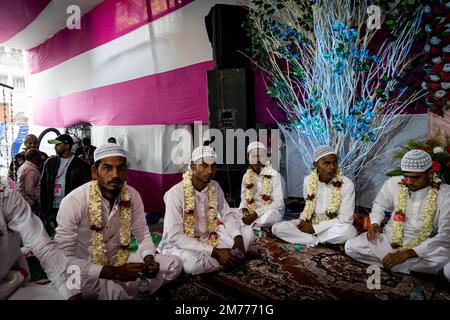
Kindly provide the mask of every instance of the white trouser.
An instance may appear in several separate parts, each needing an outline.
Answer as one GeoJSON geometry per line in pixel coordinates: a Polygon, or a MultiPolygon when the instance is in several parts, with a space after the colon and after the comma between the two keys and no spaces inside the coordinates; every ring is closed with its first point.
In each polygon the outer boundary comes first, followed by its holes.
{"type": "Polygon", "coordinates": [[[336,223],[328,229],[323,231],[316,235],[305,233],[298,229],[299,219],[294,219],[296,220],[284,221],[277,223],[272,226],[272,233],[277,237],[288,242],[293,243],[314,246],[320,243],[324,243],[339,244],[344,243],[348,240],[355,237],[357,233],[356,229],[351,225],[346,223],[336,223]]]}
{"type": "Polygon", "coordinates": [[[0,283],[0,300],[2,300],[6,299],[22,286],[26,284],[26,280],[24,276],[21,272],[15,270],[11,270],[2,280],[0,283]]]}
{"type": "MultiPolygon", "coordinates": [[[[183,264],[184,271],[189,274],[200,274],[213,272],[218,270],[222,267],[217,260],[206,253],[186,249],[182,249],[175,247],[170,248],[164,248],[162,252],[166,254],[174,255],[180,258],[183,264]]],[[[226,231],[223,225],[218,225],[217,231],[219,238],[219,242],[216,248],[232,248],[234,244],[234,240],[226,231]]],[[[242,226],[241,229],[245,250],[247,250],[251,244],[255,240],[255,236],[251,226],[242,226]]]]}
{"type": "MultiPolygon", "coordinates": [[[[137,296],[139,279],[129,282],[121,282],[113,280],[100,279],[94,280],[88,279],[82,286],[82,294],[84,299],[115,300],[126,300],[133,299],[137,296]]],[[[157,276],[151,279],[147,279],[149,286],[149,293],[152,294],[158,290],[162,285],[175,279],[176,279],[182,270],[182,264],[178,257],[161,254],[155,254],[155,261],[160,264],[160,270],[157,276]]],[[[131,253],[128,262],[131,263],[141,263],[144,261],[135,253],[131,253]]]]}
{"type": "MultiPolygon", "coordinates": [[[[26,285],[30,277],[29,276],[30,272],[29,271],[28,264],[26,260],[22,254],[19,254],[10,271],[5,275],[4,279],[0,279],[0,300],[7,299],[13,292],[21,287],[26,285]],[[22,273],[17,270],[22,269],[25,274],[29,274],[26,278],[22,273]]],[[[0,259],[4,259],[7,257],[1,257],[0,259]]]]}
{"type": "Polygon", "coordinates": [[[279,211],[274,209],[270,209],[265,212],[262,216],[258,218],[254,221],[253,226],[262,227],[272,227],[272,225],[276,223],[281,221],[283,216],[279,211]]]}
{"type": "MultiPolygon", "coordinates": [[[[424,273],[436,274],[443,269],[445,265],[449,260],[449,253],[446,249],[439,247],[424,256],[410,259],[400,264],[393,267],[391,271],[404,273],[408,274],[412,271],[424,273]]],[[[352,258],[363,263],[374,265],[383,266],[382,259],[374,254],[374,250],[377,250],[376,245],[371,243],[367,239],[367,233],[364,233],[346,242],[345,249],[346,254],[352,258]]],[[[387,235],[382,234],[377,237],[386,237],[384,240],[389,241],[386,236],[387,235]]]]}
{"type": "Polygon", "coordinates": [[[10,296],[7,300],[65,300],[64,296],[61,296],[57,289],[54,288],[51,283],[43,285],[32,283],[25,286],[21,287],[10,296]]]}

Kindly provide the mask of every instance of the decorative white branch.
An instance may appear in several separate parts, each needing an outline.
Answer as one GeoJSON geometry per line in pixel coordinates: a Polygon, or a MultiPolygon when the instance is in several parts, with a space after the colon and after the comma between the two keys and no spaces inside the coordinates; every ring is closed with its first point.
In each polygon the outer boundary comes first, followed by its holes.
{"type": "Polygon", "coordinates": [[[418,8],[415,18],[402,22],[403,30],[398,30],[396,39],[392,41],[385,40],[376,51],[365,54],[377,31],[366,29],[367,9],[370,1],[346,0],[318,0],[315,5],[310,6],[314,28],[309,32],[305,31],[299,22],[306,14],[299,8],[310,1],[300,0],[264,0],[265,7],[274,9],[271,15],[260,14],[262,9],[255,6],[250,11],[250,21],[260,48],[268,57],[260,66],[267,73],[270,84],[268,88],[276,98],[277,105],[287,117],[287,123],[277,123],[284,134],[296,147],[302,159],[308,167],[312,164],[312,152],[318,145],[325,144],[334,146],[340,155],[341,168],[345,175],[354,178],[375,159],[388,141],[397,127],[407,120],[407,117],[399,117],[407,107],[425,95],[423,91],[415,92],[401,89],[385,98],[377,90],[384,82],[385,92],[395,89],[398,83],[397,78],[405,75],[405,68],[411,60],[410,51],[414,37],[418,31],[422,8],[418,8]],[[361,113],[352,116],[355,104],[361,104],[361,113]],[[358,71],[358,65],[366,69],[358,71]],[[296,35],[288,38],[289,32],[296,35]],[[360,124],[366,119],[365,125],[360,124]],[[343,38],[347,33],[349,38],[343,38]]]}

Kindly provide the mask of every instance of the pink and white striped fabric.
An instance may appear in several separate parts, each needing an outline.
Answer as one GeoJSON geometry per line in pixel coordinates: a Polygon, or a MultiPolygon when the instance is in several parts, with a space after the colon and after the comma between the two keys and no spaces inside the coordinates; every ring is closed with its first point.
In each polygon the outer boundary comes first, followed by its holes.
{"type": "Polygon", "coordinates": [[[0,1],[0,19],[2,26],[0,29],[0,43],[6,42],[13,37],[13,36],[21,31],[35,19],[44,9],[51,0],[16,0],[14,1],[0,1]]]}
{"type": "MultiPolygon", "coordinates": [[[[30,75],[29,82],[33,99],[33,126],[62,128],[81,122],[89,122],[92,126],[92,143],[100,146],[112,135],[126,148],[130,155],[130,168],[128,182],[140,192],[147,212],[164,212],[163,197],[166,190],[179,181],[189,159],[192,141],[180,139],[179,131],[187,133],[180,136],[189,136],[192,124],[197,121],[207,125],[208,117],[206,72],[213,68],[211,44],[208,39],[204,19],[214,5],[218,3],[240,5],[248,3],[241,0],[61,0],[57,1],[41,0],[19,0],[28,12],[15,21],[11,16],[8,21],[15,24],[8,32],[0,33],[0,43],[6,41],[4,45],[26,49],[30,75]],[[66,21],[70,14],[66,13],[67,7],[74,4],[80,7],[82,15],[79,30],[66,28],[66,21]],[[185,161],[174,160],[174,156],[185,161]]],[[[256,102],[264,109],[270,102],[265,96],[265,90],[262,86],[256,102]]],[[[257,112],[259,123],[273,123],[267,112],[257,112]]],[[[257,86],[261,86],[263,77],[258,77],[257,86]]]]}
{"type": "Polygon", "coordinates": [[[40,126],[61,128],[81,122],[89,122],[92,126],[92,141],[94,145],[102,145],[113,135],[130,153],[128,182],[140,192],[147,212],[164,212],[163,195],[171,186],[180,181],[186,164],[172,159],[183,150],[191,150],[186,141],[172,141],[173,134],[178,130],[191,131],[191,124],[197,121],[207,124],[208,120],[206,71],[213,68],[211,45],[207,36],[204,18],[215,3],[237,4],[237,1],[185,0],[105,0],[82,16],[80,30],[62,29],[46,41],[28,50],[28,57],[33,103],[33,123],[40,126]]]}

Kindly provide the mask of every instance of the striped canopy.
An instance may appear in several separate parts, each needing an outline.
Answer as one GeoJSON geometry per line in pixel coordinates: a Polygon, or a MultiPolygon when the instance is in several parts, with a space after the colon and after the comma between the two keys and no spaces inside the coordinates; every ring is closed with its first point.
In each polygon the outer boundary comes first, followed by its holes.
{"type": "MultiPolygon", "coordinates": [[[[37,126],[62,128],[83,122],[92,124],[92,145],[103,145],[111,135],[129,152],[131,166],[127,181],[141,193],[147,211],[164,212],[163,193],[181,179],[181,174],[189,160],[192,141],[171,139],[178,132],[191,132],[191,124],[197,121],[207,125],[208,119],[206,71],[213,69],[212,50],[207,34],[204,18],[216,3],[241,4],[246,1],[227,0],[108,0],[0,0],[0,45],[25,49],[30,73],[29,84],[33,101],[33,115],[32,124],[37,126]],[[66,13],[70,5],[77,5],[81,13],[80,29],[71,29],[66,26],[73,12],[66,13]],[[172,154],[182,154],[186,159],[185,164],[173,160],[172,154]]],[[[271,116],[265,111],[268,104],[266,96],[260,105],[264,111],[256,114],[271,116]]],[[[260,86],[260,92],[266,93],[264,86],[260,86]]]]}

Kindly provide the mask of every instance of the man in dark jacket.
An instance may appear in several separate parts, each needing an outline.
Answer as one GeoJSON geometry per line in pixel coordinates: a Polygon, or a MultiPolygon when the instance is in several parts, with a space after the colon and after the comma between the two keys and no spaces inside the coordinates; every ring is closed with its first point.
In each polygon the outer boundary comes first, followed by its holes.
{"type": "Polygon", "coordinates": [[[47,231],[50,235],[54,234],[54,230],[56,227],[56,216],[62,199],[73,190],[85,183],[91,180],[91,171],[89,165],[78,157],[75,157],[71,150],[73,144],[73,140],[68,134],[62,134],[55,139],[47,141],[51,144],[55,144],[55,150],[57,155],[51,157],[45,162],[41,178],[41,201],[43,221],[47,231]]]}
{"type": "Polygon", "coordinates": [[[80,158],[86,162],[91,166],[94,164],[94,152],[96,149],[96,147],[91,145],[91,140],[89,137],[85,137],[82,141],[82,146],[78,147],[75,152],[75,156],[79,157],[80,158]]]}

